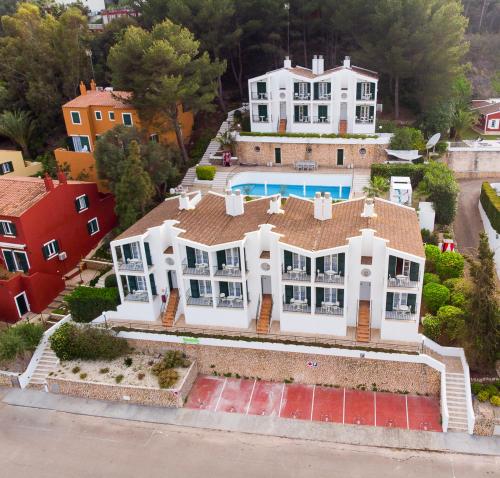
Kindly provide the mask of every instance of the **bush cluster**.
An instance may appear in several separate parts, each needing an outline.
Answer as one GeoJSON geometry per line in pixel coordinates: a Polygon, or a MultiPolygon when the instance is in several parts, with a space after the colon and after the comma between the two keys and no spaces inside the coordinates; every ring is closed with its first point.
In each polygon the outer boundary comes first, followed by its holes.
{"type": "Polygon", "coordinates": [[[439,255],[436,265],[436,271],[443,281],[444,280],[454,278],[458,278],[463,275],[464,265],[464,257],[460,254],[456,252],[446,252],[439,255]]]}
{"type": "Polygon", "coordinates": [[[489,400],[492,405],[496,406],[500,406],[500,380],[498,380],[494,383],[484,384],[476,382],[471,384],[471,391],[477,398],[481,402],[485,402],[489,400]]]}
{"type": "Polygon", "coordinates": [[[428,244],[437,245],[438,243],[438,239],[437,235],[433,232],[432,232],[427,229],[422,229],[421,231],[422,241],[424,244],[428,244]]]}
{"type": "Polygon", "coordinates": [[[438,311],[439,308],[443,306],[449,301],[450,297],[450,291],[444,285],[432,282],[427,284],[423,288],[423,296],[425,303],[430,311],[434,313],[438,311]]]}
{"type": "Polygon", "coordinates": [[[200,165],[196,167],[196,175],[198,180],[213,180],[215,176],[216,172],[216,167],[214,166],[209,165],[203,166],[200,165]]]}
{"type": "Polygon", "coordinates": [[[423,284],[425,285],[429,283],[437,283],[439,284],[441,282],[439,276],[436,274],[428,272],[425,272],[424,275],[423,280],[423,284]]]}
{"type": "Polygon", "coordinates": [[[128,353],[130,349],[126,340],[115,336],[112,332],[102,329],[98,329],[88,326],[80,326],[70,323],[65,323],[57,329],[50,338],[50,343],[53,350],[60,360],[73,360],[77,359],[86,360],[112,360],[128,353]]]}
{"type": "Polygon", "coordinates": [[[39,324],[23,322],[7,328],[0,332],[0,360],[11,360],[24,353],[33,351],[39,343],[44,333],[43,327],[39,324]]]}
{"type": "Polygon", "coordinates": [[[500,196],[497,195],[496,191],[488,182],[484,182],[481,189],[480,200],[482,206],[492,226],[498,234],[500,232],[500,196]]]}
{"type": "Polygon", "coordinates": [[[178,378],[178,374],[174,369],[178,367],[182,367],[185,368],[190,366],[190,362],[182,352],[170,350],[166,352],[162,359],[152,366],[151,372],[158,377],[158,381],[160,388],[169,388],[174,385],[178,378]]]}
{"type": "Polygon", "coordinates": [[[416,188],[422,180],[424,176],[426,165],[420,164],[378,164],[376,163],[371,165],[371,177],[380,176],[390,180],[391,176],[405,176],[410,177],[411,183],[413,188],[416,188]]]}
{"type": "Polygon", "coordinates": [[[106,277],[104,282],[105,288],[117,288],[118,286],[117,282],[117,278],[115,274],[111,274],[107,276],[106,277]]]}
{"type": "Polygon", "coordinates": [[[96,288],[79,286],[69,295],[65,299],[68,304],[73,319],[77,322],[90,322],[99,316],[103,311],[112,310],[116,310],[117,305],[120,303],[118,288],[96,288]]]}
{"type": "Polygon", "coordinates": [[[409,127],[397,128],[391,138],[390,145],[390,149],[395,150],[424,150],[426,145],[423,134],[419,129],[409,127]]]}
{"type": "Polygon", "coordinates": [[[426,265],[426,269],[430,272],[436,272],[436,265],[438,260],[442,253],[438,246],[430,244],[426,244],[425,247],[426,265]]]}
{"type": "Polygon", "coordinates": [[[309,138],[328,138],[333,139],[337,138],[352,139],[359,139],[376,138],[376,135],[354,134],[337,134],[333,133],[329,134],[309,133],[265,133],[246,131],[241,131],[239,134],[242,136],[250,136],[273,137],[286,137],[309,138]]]}

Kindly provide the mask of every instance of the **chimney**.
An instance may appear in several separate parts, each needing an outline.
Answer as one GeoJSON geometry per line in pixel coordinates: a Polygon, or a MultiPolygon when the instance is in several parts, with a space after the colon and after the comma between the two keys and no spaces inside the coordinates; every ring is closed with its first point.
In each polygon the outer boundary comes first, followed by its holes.
{"type": "Polygon", "coordinates": [[[45,173],[44,180],[45,188],[47,192],[49,192],[54,189],[54,184],[52,178],[47,174],[49,173],[45,173]]]}
{"type": "Polygon", "coordinates": [[[317,74],[318,75],[322,75],[324,72],[324,60],[323,55],[318,55],[316,59],[316,55],[313,59],[313,73],[317,74]]]}
{"type": "Polygon", "coordinates": [[[83,81],[80,81],[79,87],[80,91],[81,96],[86,95],[87,91],[86,87],[83,81]]]}
{"type": "Polygon", "coordinates": [[[312,61],[312,73],[314,74],[318,74],[318,59],[317,55],[314,55],[312,61]]]}
{"type": "Polygon", "coordinates": [[[279,195],[272,197],[270,201],[270,207],[267,212],[269,214],[283,214],[284,212],[285,211],[281,209],[281,197],[282,196],[279,195]]]}
{"type": "Polygon", "coordinates": [[[350,68],[351,66],[350,56],[346,56],[343,62],[343,66],[347,68],[350,68]]]}
{"type": "Polygon", "coordinates": [[[323,200],[323,217],[326,221],[326,219],[331,219],[332,217],[332,213],[333,205],[331,195],[329,192],[325,192],[323,200]]]}
{"type": "Polygon", "coordinates": [[[314,199],[314,218],[320,220],[327,220],[332,218],[332,202],[330,193],[325,193],[323,198],[320,192],[316,192],[314,199]]]}
{"type": "Polygon", "coordinates": [[[244,211],[244,198],[241,194],[241,190],[232,191],[231,189],[227,189],[226,192],[225,197],[226,213],[231,216],[236,216],[243,215],[244,211]]]}
{"type": "Polygon", "coordinates": [[[191,203],[189,199],[189,198],[185,192],[183,192],[179,197],[179,209],[181,210],[185,210],[194,209],[194,207],[191,203]]]}
{"type": "Polygon", "coordinates": [[[57,171],[57,175],[59,183],[60,184],[67,184],[67,178],[64,172],[59,169],[57,171]]]}
{"type": "Polygon", "coordinates": [[[361,217],[372,218],[376,217],[376,214],[374,208],[374,199],[372,198],[366,198],[364,202],[364,206],[363,211],[361,215],[361,217]]]}
{"type": "Polygon", "coordinates": [[[96,84],[94,79],[91,79],[90,86],[90,88],[92,91],[96,91],[96,84]]]}
{"type": "Polygon", "coordinates": [[[284,68],[288,68],[286,69],[292,68],[292,64],[289,56],[285,56],[284,63],[284,68]]]}

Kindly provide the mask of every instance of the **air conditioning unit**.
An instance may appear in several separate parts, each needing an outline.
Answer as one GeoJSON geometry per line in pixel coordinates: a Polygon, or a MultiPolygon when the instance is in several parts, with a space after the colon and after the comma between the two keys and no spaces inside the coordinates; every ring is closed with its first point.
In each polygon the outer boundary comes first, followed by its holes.
{"type": "Polygon", "coordinates": [[[59,260],[62,261],[67,259],[67,253],[65,252],[60,252],[58,255],[59,260]]]}

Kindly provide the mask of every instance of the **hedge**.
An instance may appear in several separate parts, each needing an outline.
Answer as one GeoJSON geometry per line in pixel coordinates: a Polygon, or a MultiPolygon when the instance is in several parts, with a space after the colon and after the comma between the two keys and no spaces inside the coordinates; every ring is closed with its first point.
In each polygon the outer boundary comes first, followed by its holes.
{"type": "Polygon", "coordinates": [[[270,137],[285,137],[308,138],[328,138],[333,139],[337,138],[346,139],[358,139],[377,138],[377,135],[353,134],[336,134],[332,133],[330,134],[308,133],[267,133],[244,131],[242,131],[238,134],[241,136],[247,136],[270,137]]]}
{"type": "Polygon", "coordinates": [[[430,311],[434,313],[441,307],[445,305],[449,301],[450,297],[450,291],[443,285],[432,282],[427,284],[423,288],[423,298],[425,303],[430,311]]]}
{"type": "Polygon", "coordinates": [[[423,164],[383,164],[375,163],[371,165],[371,177],[380,176],[390,180],[391,176],[403,176],[410,177],[411,183],[413,188],[416,188],[423,178],[427,166],[423,164]]]}
{"type": "Polygon", "coordinates": [[[77,322],[90,322],[99,316],[103,311],[110,310],[116,310],[117,305],[120,303],[118,288],[96,288],[79,286],[69,295],[64,299],[68,304],[73,319],[77,322]]]}
{"type": "Polygon", "coordinates": [[[197,166],[196,169],[196,175],[198,180],[213,180],[215,176],[216,172],[216,167],[214,166],[207,165],[205,166],[197,166]]]}
{"type": "Polygon", "coordinates": [[[495,189],[487,182],[483,182],[481,190],[480,199],[481,204],[492,226],[498,234],[500,232],[500,198],[497,194],[495,189]]]}
{"type": "Polygon", "coordinates": [[[444,281],[453,278],[459,278],[463,275],[464,267],[464,259],[462,255],[456,252],[445,252],[440,255],[435,265],[436,271],[440,277],[444,281]]]}
{"type": "Polygon", "coordinates": [[[117,286],[117,278],[115,274],[111,274],[107,276],[106,277],[104,283],[105,288],[116,288],[117,286]]]}

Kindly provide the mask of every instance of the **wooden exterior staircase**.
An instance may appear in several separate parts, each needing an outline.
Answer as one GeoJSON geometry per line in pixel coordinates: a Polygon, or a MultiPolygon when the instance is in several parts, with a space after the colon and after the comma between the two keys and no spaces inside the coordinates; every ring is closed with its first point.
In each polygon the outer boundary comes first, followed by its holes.
{"type": "Polygon", "coordinates": [[[177,288],[173,288],[170,292],[168,301],[162,320],[163,324],[167,327],[173,326],[179,302],[179,292],[177,288]]]}
{"type": "Polygon", "coordinates": [[[347,134],[347,120],[340,120],[339,123],[339,134],[347,134]]]}
{"type": "Polygon", "coordinates": [[[258,318],[257,319],[257,324],[256,329],[257,333],[268,333],[270,328],[270,324],[272,307],[273,303],[271,294],[263,294],[258,318]]]}
{"type": "Polygon", "coordinates": [[[359,342],[370,342],[370,301],[366,300],[360,300],[359,303],[358,316],[358,320],[356,332],[356,340],[359,342]]]}
{"type": "Polygon", "coordinates": [[[286,133],[287,120],[283,118],[279,120],[278,131],[280,133],[286,133]]]}

